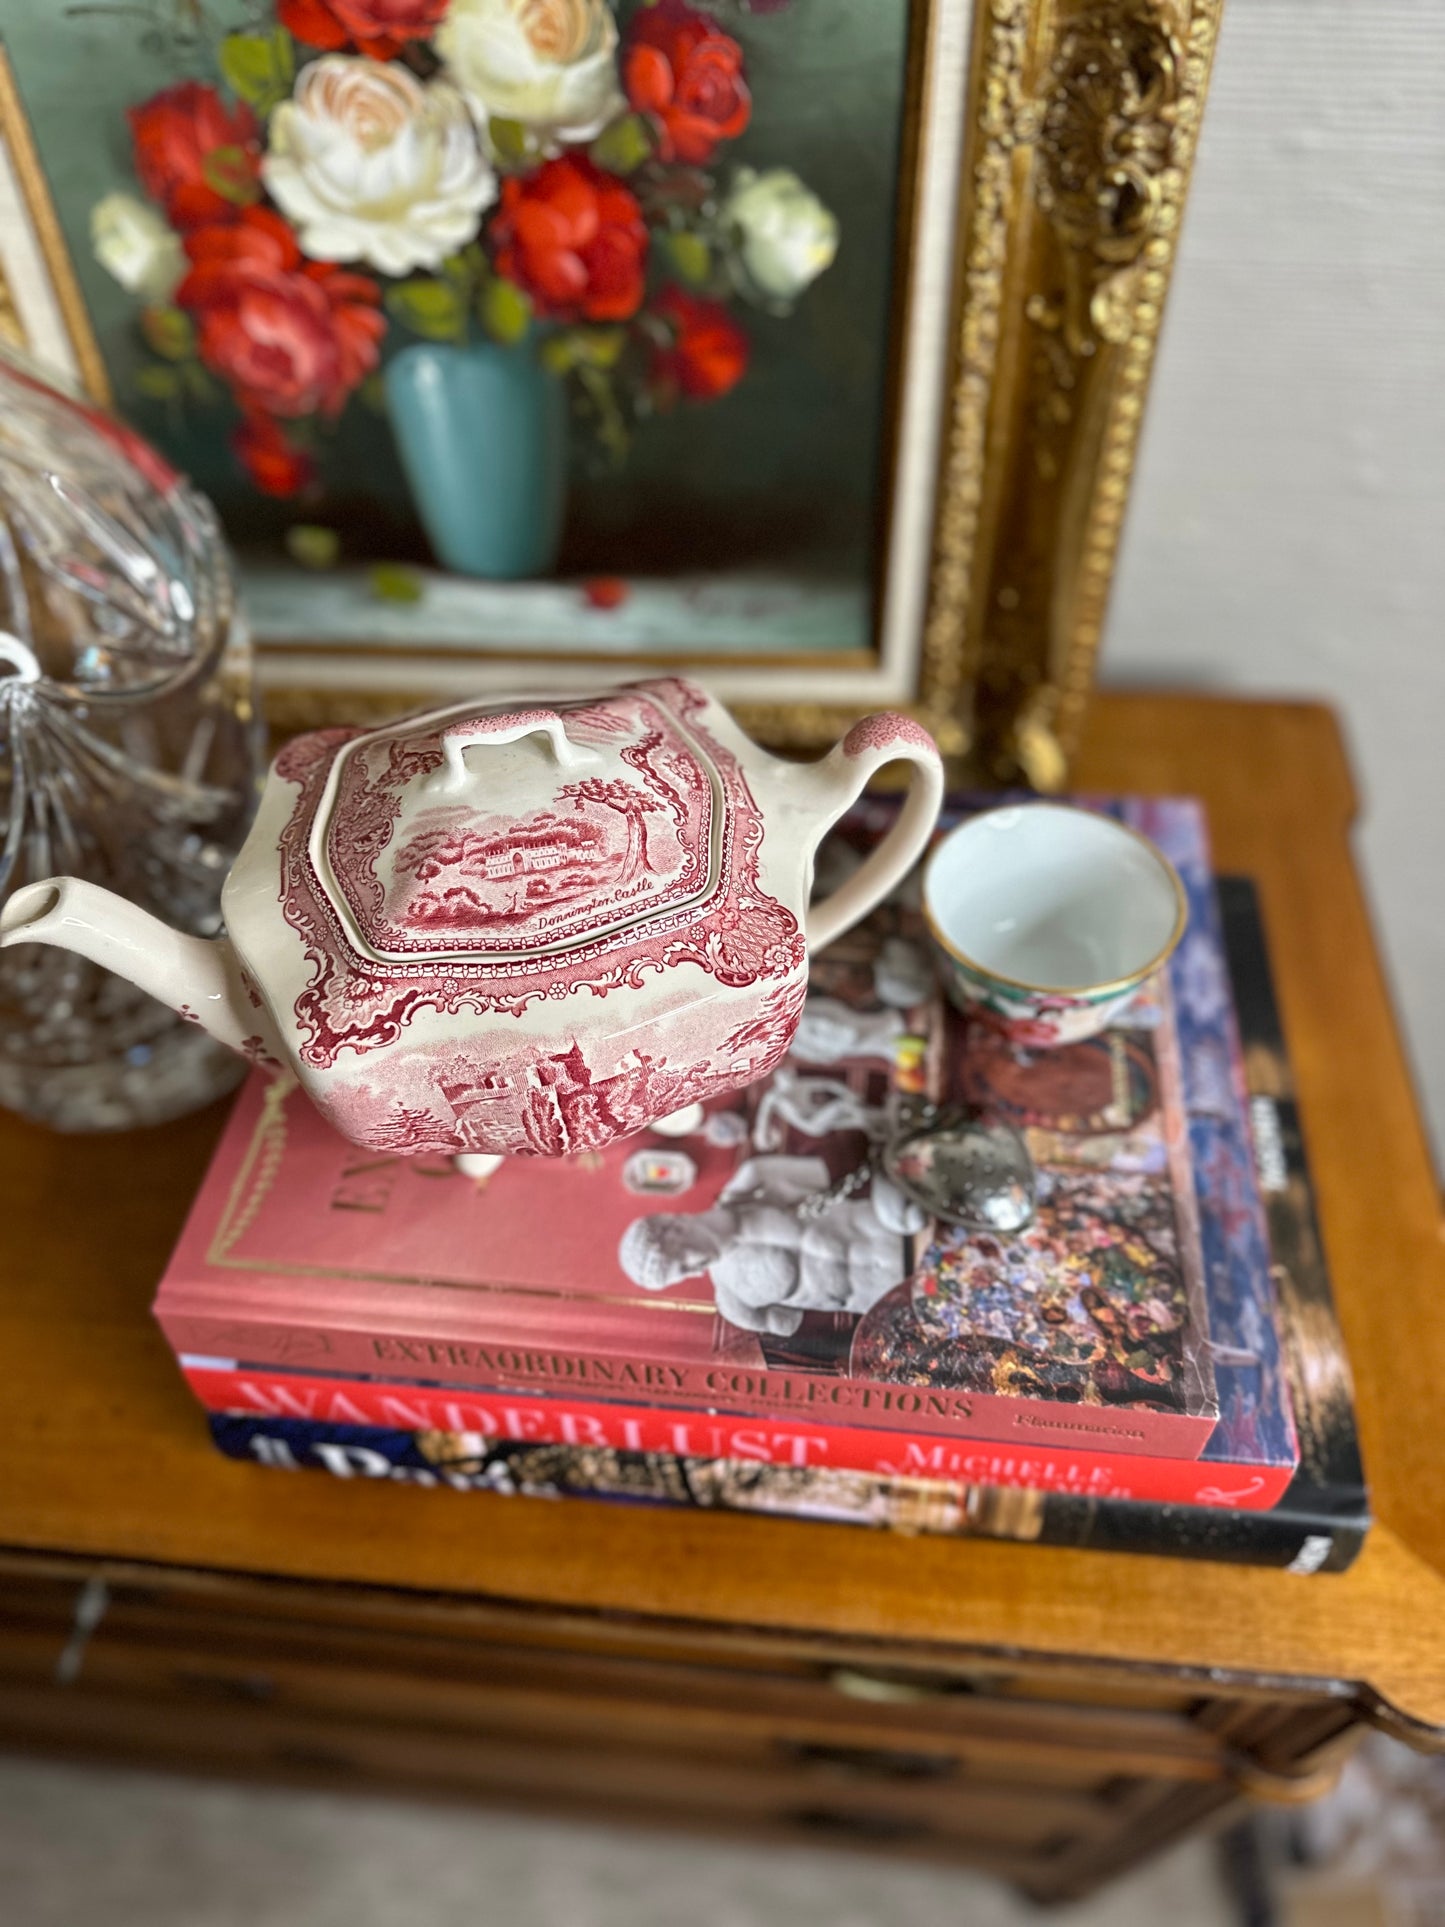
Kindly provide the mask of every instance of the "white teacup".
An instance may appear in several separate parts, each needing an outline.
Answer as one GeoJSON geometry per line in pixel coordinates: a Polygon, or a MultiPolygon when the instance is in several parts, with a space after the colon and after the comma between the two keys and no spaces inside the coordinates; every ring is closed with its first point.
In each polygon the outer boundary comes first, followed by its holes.
{"type": "Polygon", "coordinates": [[[1187,901],[1179,877],[1168,859],[1141,834],[1095,812],[1048,801],[995,808],[967,820],[937,842],[923,874],[923,907],[950,998],[1024,1047],[1052,1047],[1099,1034],[1140,986],[1171,955],[1187,924],[1187,901]]]}

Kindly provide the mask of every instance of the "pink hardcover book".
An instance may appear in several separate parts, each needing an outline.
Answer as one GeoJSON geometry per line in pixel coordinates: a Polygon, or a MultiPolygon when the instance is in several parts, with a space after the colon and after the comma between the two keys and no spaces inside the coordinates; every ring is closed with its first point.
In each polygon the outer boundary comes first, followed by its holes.
{"type": "MultiPolygon", "coordinates": [[[[988,1033],[968,1030],[934,992],[916,912],[895,901],[814,961],[807,1008],[791,1055],[767,1080],[709,1104],[702,1129],[680,1141],[645,1133],[569,1160],[514,1157],[480,1183],[444,1159],[360,1152],[335,1135],[301,1095],[256,1075],[243,1091],[159,1292],[155,1310],[176,1352],[306,1372],[535,1393],[1026,1446],[1197,1459],[1217,1421],[1185,1062],[1171,978],[1149,985],[1104,1037],[1023,1060],[988,1033]],[[925,1222],[880,1177],[871,1157],[889,1101],[900,1093],[969,1098],[1021,1122],[1041,1176],[1036,1223],[1017,1237],[968,1234],[925,1222]]],[[[868,805],[843,827],[860,847],[877,833],[879,809],[868,805]]],[[[1198,813],[1176,804],[1177,824],[1199,839],[1198,813]]]]}

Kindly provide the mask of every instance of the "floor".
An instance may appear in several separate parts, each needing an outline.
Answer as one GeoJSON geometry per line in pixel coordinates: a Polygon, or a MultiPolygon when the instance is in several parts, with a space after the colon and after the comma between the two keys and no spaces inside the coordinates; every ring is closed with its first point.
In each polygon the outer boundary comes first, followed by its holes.
{"type": "Polygon", "coordinates": [[[735,1845],[371,1799],[257,1790],[0,1756],[0,1920],[8,1927],[426,1927],[759,1927],[999,1927],[1045,1919],[1053,1927],[1231,1927],[1234,1917],[1222,1896],[1207,1843],[1187,1843],[1093,1901],[1042,1916],[993,1882],[947,1871],[904,1867],[860,1855],[735,1845]]]}

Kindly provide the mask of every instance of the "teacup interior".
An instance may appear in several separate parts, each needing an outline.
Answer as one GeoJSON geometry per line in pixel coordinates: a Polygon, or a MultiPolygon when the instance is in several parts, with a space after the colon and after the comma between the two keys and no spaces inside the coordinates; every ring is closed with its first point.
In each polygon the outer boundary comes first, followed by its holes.
{"type": "Polygon", "coordinates": [[[964,961],[996,976],[1039,990],[1078,991],[1098,988],[1145,972],[1166,951],[1174,932],[1180,903],[1173,871],[1153,847],[1106,817],[1066,806],[1040,803],[992,810],[959,826],[937,845],[924,876],[924,897],[935,930],[964,961]]]}

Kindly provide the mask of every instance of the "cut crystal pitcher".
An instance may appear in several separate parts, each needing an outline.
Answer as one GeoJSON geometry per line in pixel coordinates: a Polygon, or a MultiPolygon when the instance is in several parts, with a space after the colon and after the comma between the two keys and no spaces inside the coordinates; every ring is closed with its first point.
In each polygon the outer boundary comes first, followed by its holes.
{"type": "MultiPolygon", "coordinates": [[[[219,932],[219,889],[253,816],[263,754],[248,640],[236,602],[230,564],[211,507],[142,438],[8,354],[0,355],[0,901],[28,882],[64,871],[96,881],[196,936],[219,932]]],[[[119,977],[63,950],[24,943],[0,955],[0,1103],[65,1130],[109,1129],[159,1121],[202,1104],[237,1080],[237,1061],[205,1034],[119,977]]]]}

